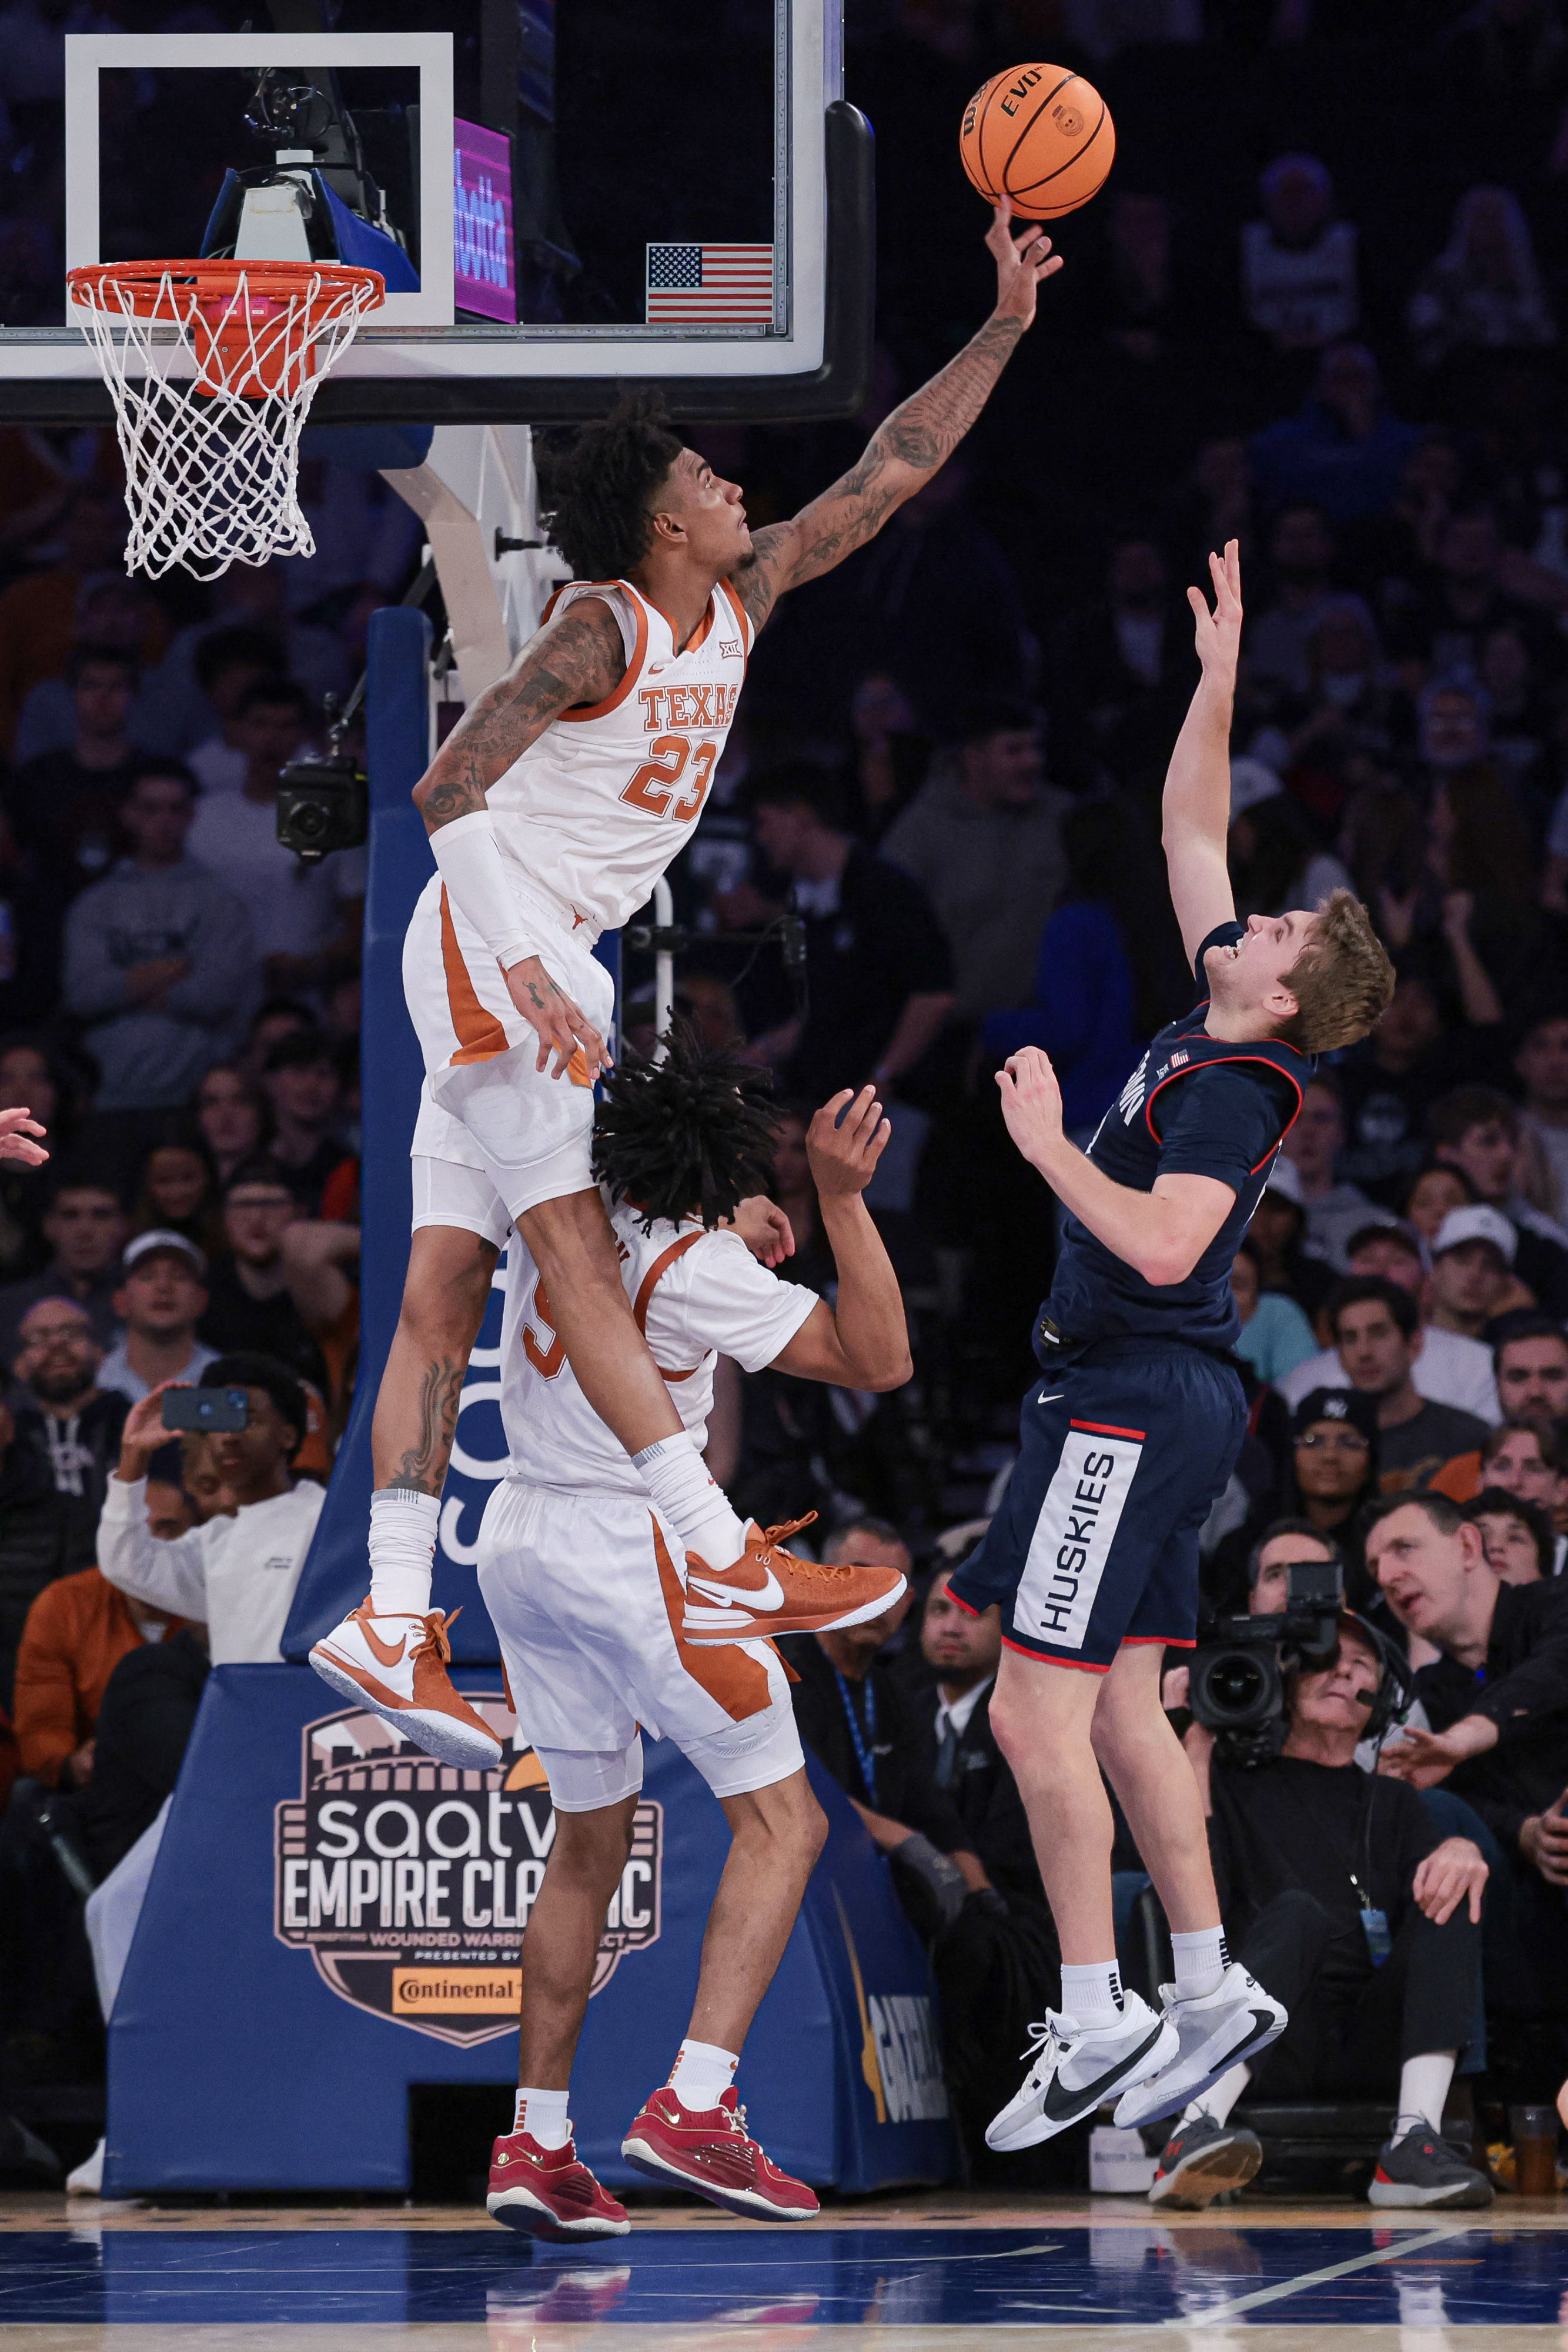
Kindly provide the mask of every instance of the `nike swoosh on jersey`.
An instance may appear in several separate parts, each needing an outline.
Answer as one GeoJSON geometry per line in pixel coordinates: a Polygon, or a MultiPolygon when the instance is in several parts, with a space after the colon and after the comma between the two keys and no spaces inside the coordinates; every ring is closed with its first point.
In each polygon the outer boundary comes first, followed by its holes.
{"type": "Polygon", "coordinates": [[[1036,1401],[1037,1404],[1043,1404],[1050,1402],[1061,1401],[1065,1392],[1043,1393],[1036,1401]]]}
{"type": "Polygon", "coordinates": [[[782,1607],[784,1600],[783,1589],[771,1570],[768,1570],[762,1584],[754,1588],[738,1587],[716,1582],[688,1572],[688,1590],[694,1587],[710,1600],[724,1607],[745,1607],[756,1610],[771,1610],[782,1607]]]}
{"type": "Polygon", "coordinates": [[[1096,2105],[1113,2088],[1132,2065],[1155,2045],[1163,2030],[1163,2021],[1157,2020],[1150,2033],[1130,2052],[1124,2053],[1101,2077],[1078,2089],[1068,2088],[1058,2072],[1048,2087],[1043,2101],[1043,2113],[1051,2121],[1060,2121],[1082,2111],[1086,2104],[1096,2105]]]}
{"type": "Polygon", "coordinates": [[[367,1644],[377,1660],[385,1666],[392,1667],[401,1663],[405,1654],[407,1636],[402,1637],[396,1647],[383,1643],[368,1624],[361,1622],[361,1631],[367,1644]]]}

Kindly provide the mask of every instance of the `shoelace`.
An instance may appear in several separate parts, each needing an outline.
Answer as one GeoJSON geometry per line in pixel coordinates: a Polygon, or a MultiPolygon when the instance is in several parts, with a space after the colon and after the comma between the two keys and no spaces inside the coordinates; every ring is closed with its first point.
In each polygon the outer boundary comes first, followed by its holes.
{"type": "Polygon", "coordinates": [[[431,1612],[424,1620],[425,1633],[414,1654],[416,1659],[434,1654],[443,1665],[449,1664],[451,1660],[449,1629],[461,1612],[461,1605],[447,1615],[438,1611],[431,1612]]]}
{"type": "Polygon", "coordinates": [[[1061,2038],[1057,2029],[1059,2021],[1055,2013],[1048,2012],[1044,2020],[1028,2024],[1025,2031],[1030,2037],[1029,2045],[1019,2057],[1030,2062],[1031,2073],[1044,2060],[1051,2045],[1061,2048],[1061,2038]]]}
{"type": "MultiPolygon", "coordinates": [[[[814,1522],[819,1515],[814,1509],[799,1518],[763,1529],[763,1542],[752,1558],[762,1559],[789,1538],[814,1522]]],[[[844,1580],[853,1572],[854,1563],[824,1563],[790,1554],[792,1564],[806,1574],[821,1580],[844,1580]]]]}

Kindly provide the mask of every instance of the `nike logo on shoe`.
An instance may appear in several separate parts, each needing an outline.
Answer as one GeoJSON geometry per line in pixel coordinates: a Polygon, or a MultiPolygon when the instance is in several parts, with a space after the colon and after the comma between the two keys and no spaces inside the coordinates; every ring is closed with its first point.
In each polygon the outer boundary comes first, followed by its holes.
{"type": "Polygon", "coordinates": [[[1098,2105],[1124,2075],[1128,2068],[1147,2053],[1159,2040],[1164,2022],[1157,2018],[1151,2032],[1134,2048],[1123,2053],[1102,2076],[1081,2087],[1071,2089],[1063,2083],[1060,2071],[1053,2077],[1045,2093],[1042,2104],[1044,2116],[1056,2124],[1064,2121],[1083,2110],[1086,2103],[1098,2105]]]}
{"type": "Polygon", "coordinates": [[[763,1581],[756,1587],[737,1586],[688,1572],[688,1590],[695,1589],[722,1607],[746,1606],[754,1610],[775,1610],[783,1606],[785,1595],[778,1579],[770,1570],[764,1572],[763,1581]]]}
{"type": "Polygon", "coordinates": [[[389,1668],[395,1666],[402,1661],[406,1650],[407,1635],[402,1637],[395,1648],[382,1642],[374,1633],[368,1622],[361,1620],[361,1632],[373,1656],[383,1665],[389,1668]]]}

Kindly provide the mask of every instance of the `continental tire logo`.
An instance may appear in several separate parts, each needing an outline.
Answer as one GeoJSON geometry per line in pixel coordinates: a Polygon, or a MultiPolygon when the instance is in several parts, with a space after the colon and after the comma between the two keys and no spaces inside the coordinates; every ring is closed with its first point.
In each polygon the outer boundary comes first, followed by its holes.
{"type": "MultiPolygon", "coordinates": [[[[275,1814],[275,1933],[282,1943],[308,1955],[329,1989],[357,2007],[446,2042],[467,2046],[515,2031],[520,1993],[521,1938],[553,1844],[555,1820],[544,1771],[531,1749],[516,1748],[514,1717],[500,1694],[464,1694],[506,1745],[501,1769],[492,1771],[463,1770],[434,1763],[369,1710],[347,1709],[311,1722],[303,1730],[300,1797],[279,1802],[275,1814]]],[[[645,1799],[636,1808],[631,1854],[611,1906],[591,1986],[598,1992],[626,1954],[651,1947],[661,1934],[663,1807],[645,1799]]]]}

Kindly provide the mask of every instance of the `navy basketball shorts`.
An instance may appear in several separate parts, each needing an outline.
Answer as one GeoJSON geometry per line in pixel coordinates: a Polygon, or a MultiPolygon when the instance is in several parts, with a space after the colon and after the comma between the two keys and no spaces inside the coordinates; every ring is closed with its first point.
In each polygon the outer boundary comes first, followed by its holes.
{"type": "Polygon", "coordinates": [[[1102,1341],[1035,1383],[1021,1407],[1019,1460],[985,1539],[948,1583],[953,1597],[976,1613],[999,1602],[1007,1646],[1040,1658],[1096,1672],[1108,1671],[1123,1642],[1192,1646],[1197,1633],[1200,1529],[1233,1468],[1246,1428],[1246,1404],[1240,1376],[1222,1361],[1187,1345],[1130,1339],[1102,1341]]]}

